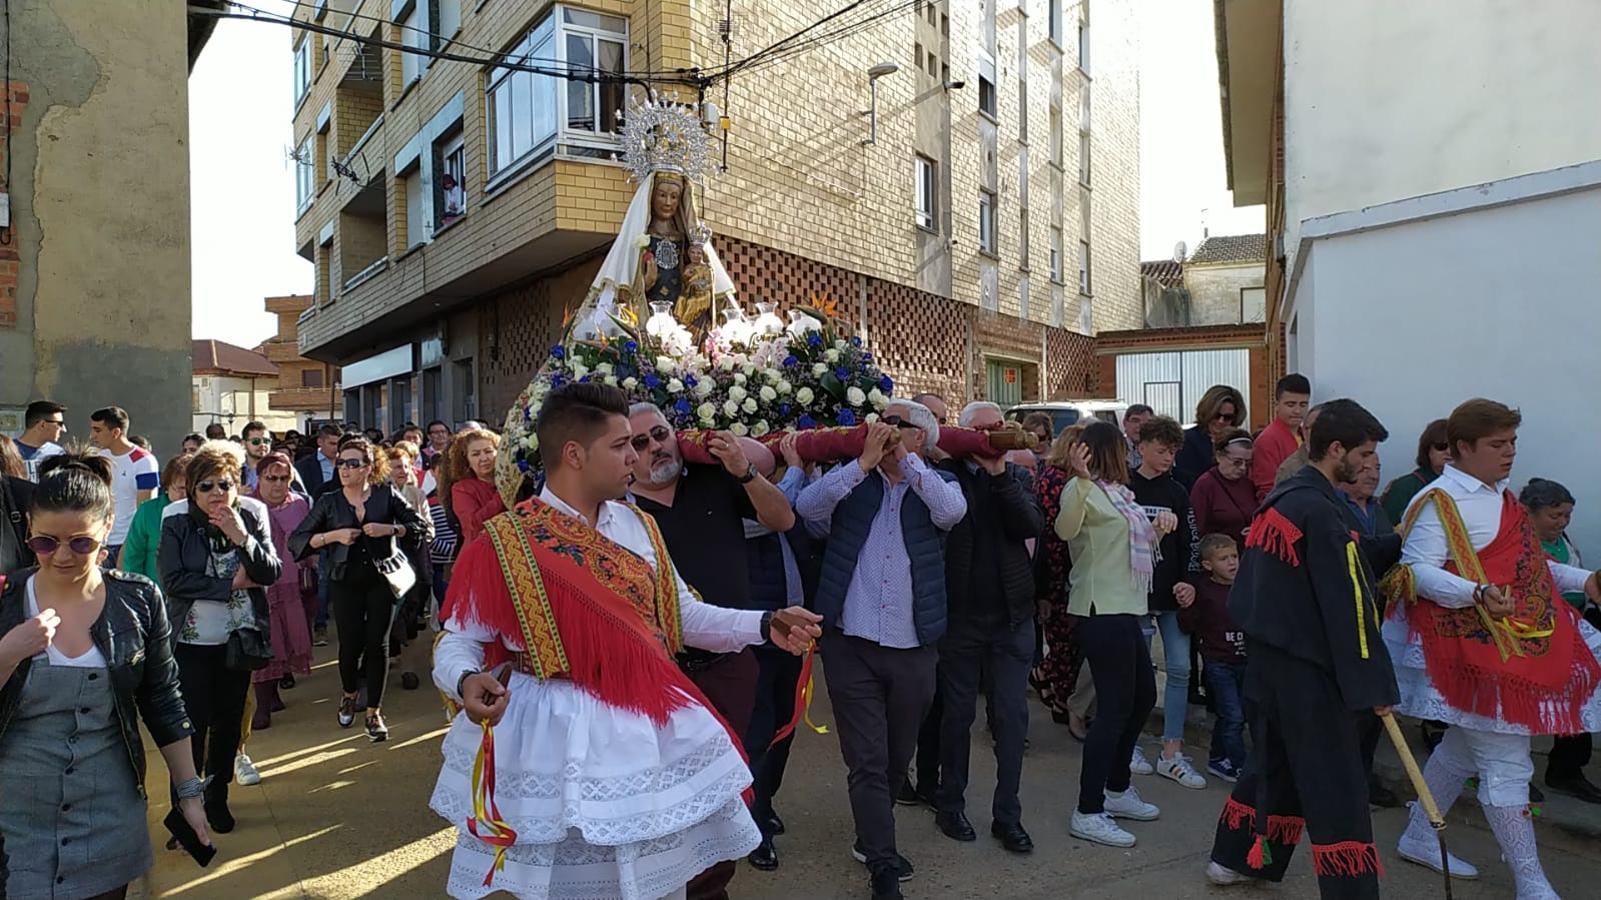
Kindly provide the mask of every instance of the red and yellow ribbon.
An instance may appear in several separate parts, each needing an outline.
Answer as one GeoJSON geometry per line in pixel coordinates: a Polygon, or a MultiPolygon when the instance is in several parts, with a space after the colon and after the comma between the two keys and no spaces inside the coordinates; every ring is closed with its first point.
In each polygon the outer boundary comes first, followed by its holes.
{"type": "Polygon", "coordinates": [[[789,721],[777,731],[769,746],[774,746],[791,735],[803,719],[808,727],[821,736],[829,733],[827,726],[816,724],[811,717],[811,706],[814,694],[814,683],[813,664],[817,646],[814,640],[807,649],[797,682],[794,711],[789,721]]]}
{"type": "Polygon", "coordinates": [[[496,775],[494,741],[492,724],[486,719],[482,724],[483,737],[474,761],[472,779],[472,796],[474,815],[467,821],[467,829],[475,837],[497,848],[493,864],[482,883],[489,887],[496,872],[504,870],[506,850],[515,843],[517,834],[501,817],[494,796],[496,775]]]}

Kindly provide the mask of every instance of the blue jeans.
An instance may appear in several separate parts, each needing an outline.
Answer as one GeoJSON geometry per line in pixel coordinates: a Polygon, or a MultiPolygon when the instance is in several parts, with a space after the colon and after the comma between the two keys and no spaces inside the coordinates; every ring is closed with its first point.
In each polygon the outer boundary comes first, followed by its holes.
{"type": "Polygon", "coordinates": [[[1226,759],[1237,769],[1243,769],[1247,755],[1244,736],[1250,702],[1244,696],[1245,665],[1208,662],[1204,669],[1206,683],[1213,696],[1215,711],[1215,720],[1209,761],[1216,762],[1226,759]]]}
{"type": "Polygon", "coordinates": [[[1151,635],[1159,629],[1163,638],[1166,678],[1163,696],[1164,718],[1163,741],[1182,741],[1188,706],[1188,691],[1191,674],[1190,647],[1190,636],[1180,628],[1176,611],[1152,613],[1150,617],[1156,621],[1154,628],[1141,621],[1149,652],[1151,635]]]}

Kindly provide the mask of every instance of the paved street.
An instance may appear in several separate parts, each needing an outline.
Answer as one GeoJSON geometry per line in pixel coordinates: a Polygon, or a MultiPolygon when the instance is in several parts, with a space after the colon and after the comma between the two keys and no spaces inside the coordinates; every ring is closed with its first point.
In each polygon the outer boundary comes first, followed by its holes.
{"type": "MultiPolygon", "coordinates": [[[[234,788],[232,807],[241,826],[217,841],[222,851],[209,871],[198,870],[186,856],[157,847],[157,865],[136,898],[440,898],[455,830],[426,809],[445,724],[434,692],[392,690],[387,704],[391,741],[371,746],[359,728],[341,731],[333,721],[338,682],[330,648],[319,648],[317,669],[285,696],[290,708],[250,741],[249,750],[265,776],[260,787],[234,788]]],[[[1039,847],[1029,859],[1012,858],[988,837],[987,786],[993,784],[993,759],[975,752],[971,816],[981,836],[976,844],[956,844],[937,832],[928,811],[902,808],[898,813],[902,851],[917,865],[917,877],[904,887],[909,898],[1207,897],[1224,894],[1203,884],[1200,875],[1225,791],[1220,782],[1195,792],[1154,777],[1135,779],[1145,797],[1164,808],[1161,821],[1131,826],[1141,844],[1130,852],[1095,846],[1068,837],[1065,820],[1076,790],[1079,745],[1036,708],[1024,781],[1025,822],[1039,847]]],[[[759,873],[742,864],[733,892],[736,898],[859,898],[865,896],[866,875],[847,853],[852,832],[844,786],[845,774],[833,737],[802,734],[778,806],[790,829],[779,845],[783,864],[776,874],[759,873]]],[[[1452,849],[1484,868],[1487,878],[1477,883],[1457,882],[1457,898],[1511,898],[1513,888],[1475,805],[1459,803],[1449,834],[1452,849]]],[[[1543,858],[1552,881],[1569,899],[1592,895],[1583,886],[1601,880],[1601,851],[1594,842],[1545,823],[1540,830],[1543,858]]],[[[1427,898],[1441,894],[1438,875],[1394,858],[1392,845],[1404,821],[1401,811],[1385,810],[1375,816],[1387,868],[1386,895],[1427,898]]],[[[1250,896],[1311,897],[1317,896],[1304,844],[1285,885],[1268,893],[1235,890],[1250,896]]],[[[151,808],[152,834],[163,838],[164,801],[151,808]]],[[[830,723],[825,690],[819,690],[815,719],[830,723]]],[[[150,783],[163,785],[166,774],[155,756],[150,783]]],[[[980,730],[974,747],[987,748],[980,730]]]]}

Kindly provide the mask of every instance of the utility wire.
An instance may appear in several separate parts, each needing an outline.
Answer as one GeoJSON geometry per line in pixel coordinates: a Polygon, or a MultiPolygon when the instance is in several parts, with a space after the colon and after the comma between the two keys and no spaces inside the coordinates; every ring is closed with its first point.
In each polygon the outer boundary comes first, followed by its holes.
{"type": "MultiPolygon", "coordinates": [[[[903,0],[899,5],[888,8],[856,21],[840,24],[832,30],[821,33],[803,42],[785,47],[764,56],[759,54],[740,63],[736,63],[734,71],[757,71],[855,36],[866,31],[886,19],[920,6],[928,0],[903,0]]],[[[707,73],[712,78],[726,77],[720,72],[707,73]]]]}

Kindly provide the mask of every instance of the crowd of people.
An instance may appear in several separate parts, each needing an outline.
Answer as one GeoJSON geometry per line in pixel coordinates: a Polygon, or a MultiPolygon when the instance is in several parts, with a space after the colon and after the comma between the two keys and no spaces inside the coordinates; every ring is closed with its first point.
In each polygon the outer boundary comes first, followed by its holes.
{"type": "MultiPolygon", "coordinates": [[[[1324,897],[1377,897],[1380,866],[1368,806],[1401,803],[1371,775],[1383,717],[1397,710],[1424,720],[1434,751],[1423,774],[1444,809],[1472,777],[1522,898],[1555,897],[1539,865],[1529,818],[1530,734],[1558,734],[1544,783],[1593,804],[1601,794],[1583,775],[1601,719],[1600,590],[1565,533],[1575,500],[1564,486],[1540,477],[1508,490],[1519,414],[1495,401],[1472,400],[1421,430],[1413,470],[1380,489],[1378,420],[1349,399],[1313,405],[1309,380],[1290,374],[1275,385],[1272,422],[1253,436],[1240,391],[1220,384],[1202,395],[1191,428],[1136,404],[1119,423],[1085,420],[1057,432],[1045,415],[1009,425],[999,405],[975,400],[954,415],[937,394],[895,400],[865,429],[860,454],[830,467],[803,459],[794,436],[763,444],[723,432],[679,435],[659,408],[597,383],[552,390],[537,418],[540,488],[496,468],[501,436],[480,424],[410,426],[390,436],[327,424],[307,439],[250,422],[236,435],[191,435],[162,462],[116,406],[90,414],[92,450],[66,441],[66,408],[43,400],[28,407],[25,433],[0,448],[0,662],[0,763],[47,784],[49,796],[0,793],[9,895],[112,896],[151,864],[143,827],[142,721],[168,761],[173,806],[202,839],[234,829],[228,785],[259,781],[245,744],[280,711],[335,622],[340,690],[335,724],[387,740],[382,700],[393,668],[404,691],[431,682],[464,711],[452,721],[430,807],[461,828],[448,886],[451,895],[726,896],[739,858],[763,873],[780,869],[780,791],[813,653],[823,662],[855,829],[850,851],[866,868],[873,900],[895,900],[916,870],[897,847],[895,805],[929,807],[945,837],[976,841],[967,806],[973,731],[981,696],[996,763],[989,832],[1008,852],[1031,852],[1020,789],[1032,689],[1084,750],[1068,832],[1087,842],[1128,849],[1162,810],[1142,795],[1136,775],[1203,790],[1211,777],[1231,784],[1206,874],[1215,885],[1279,879],[1305,833],[1324,897]],[[1033,431],[1039,450],[955,459],[938,448],[943,426],[1033,431]],[[1202,702],[1214,720],[1204,765],[1186,752],[1186,720],[1202,702]],[[497,809],[480,809],[483,745],[493,730],[497,809]],[[1145,746],[1145,725],[1160,702],[1161,735],[1145,746]]],[[[1441,857],[1416,806],[1397,855],[1463,878],[1477,873],[1468,861],[1441,857]]]]}

